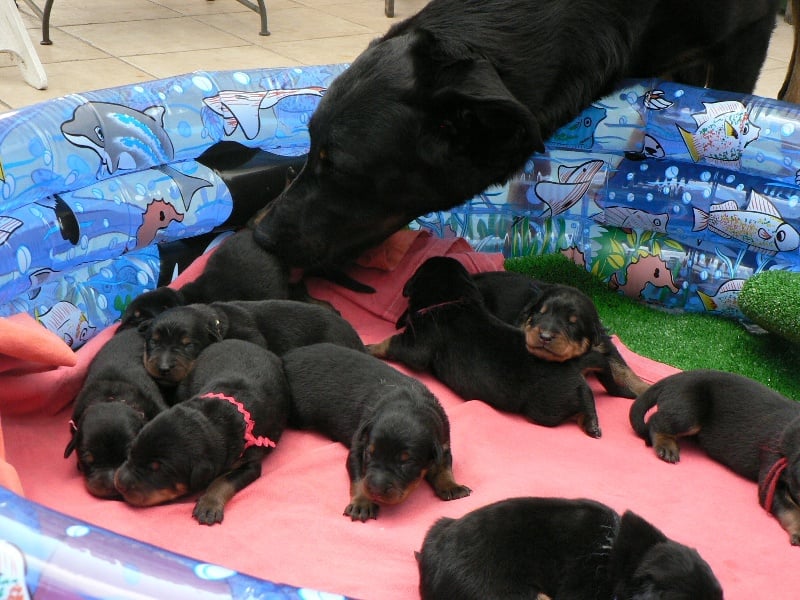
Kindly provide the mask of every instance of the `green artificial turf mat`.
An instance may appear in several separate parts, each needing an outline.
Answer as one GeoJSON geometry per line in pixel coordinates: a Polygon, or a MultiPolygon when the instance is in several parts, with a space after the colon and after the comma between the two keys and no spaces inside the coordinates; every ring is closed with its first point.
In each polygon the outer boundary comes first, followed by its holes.
{"type": "Polygon", "coordinates": [[[800,362],[800,345],[772,333],[750,333],[741,322],[705,314],[668,311],[648,306],[612,290],[588,272],[560,254],[507,259],[506,270],[524,273],[543,281],[572,285],[584,291],[593,299],[603,322],[609,332],[618,336],[626,346],[636,353],[683,370],[708,368],[739,373],[764,383],[792,399],[800,400],[800,378],[797,373],[800,362]]]}
{"type": "Polygon", "coordinates": [[[800,273],[777,270],[757,273],[748,279],[738,297],[740,310],[750,319],[765,329],[800,345],[800,273]]]}

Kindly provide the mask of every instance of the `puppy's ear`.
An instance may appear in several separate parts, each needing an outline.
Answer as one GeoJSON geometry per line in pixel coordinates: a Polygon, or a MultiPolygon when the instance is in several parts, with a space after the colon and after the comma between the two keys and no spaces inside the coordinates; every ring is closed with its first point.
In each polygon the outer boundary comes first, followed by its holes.
{"type": "Polygon", "coordinates": [[[506,87],[492,64],[485,59],[471,58],[458,60],[438,71],[433,84],[435,90],[428,100],[430,120],[420,139],[420,152],[432,163],[456,167],[463,176],[473,166],[479,164],[489,183],[500,183],[506,179],[510,168],[516,168],[534,151],[543,152],[545,148],[539,126],[530,110],[517,100],[506,87]]]}
{"type": "Polygon", "coordinates": [[[72,437],[66,446],[64,453],[64,459],[68,458],[76,448],[77,444],[77,434],[73,431],[72,437]]]}
{"type": "Polygon", "coordinates": [[[631,511],[626,511],[621,518],[618,535],[614,543],[611,568],[614,582],[629,578],[635,571],[642,558],[648,550],[657,544],[667,541],[667,537],[651,524],[631,511]]]}

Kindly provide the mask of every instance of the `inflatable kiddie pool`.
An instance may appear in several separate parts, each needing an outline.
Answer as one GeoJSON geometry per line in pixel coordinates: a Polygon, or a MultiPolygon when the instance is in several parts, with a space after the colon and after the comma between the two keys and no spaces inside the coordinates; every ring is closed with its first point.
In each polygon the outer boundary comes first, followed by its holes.
{"type": "MultiPolygon", "coordinates": [[[[4,368],[3,380],[44,370],[18,351],[12,335],[42,326],[74,351],[105,333],[136,295],[174,280],[190,263],[279,192],[280,184],[265,177],[271,166],[302,161],[308,146],[306,123],[328,84],[346,68],[346,64],[266,70],[203,72],[60,98],[0,115],[0,315],[19,328],[0,338],[0,352],[22,360],[4,368]]],[[[561,252],[628,295],[667,309],[710,312],[740,318],[736,297],[746,278],[768,269],[800,271],[800,120],[796,105],[650,80],[629,82],[588,109],[549,140],[546,153],[532,157],[518,176],[453,210],[419,217],[410,227],[442,239],[466,239],[475,251],[513,256],[561,252]]],[[[23,498],[11,471],[0,492],[0,598],[144,597],[256,598],[339,597],[256,578],[133,540],[23,498]]],[[[70,404],[75,381],[55,406],[16,406],[10,398],[0,401],[2,416],[39,410],[52,414],[70,404]]],[[[58,352],[51,365],[69,368],[75,361],[58,352]]]]}

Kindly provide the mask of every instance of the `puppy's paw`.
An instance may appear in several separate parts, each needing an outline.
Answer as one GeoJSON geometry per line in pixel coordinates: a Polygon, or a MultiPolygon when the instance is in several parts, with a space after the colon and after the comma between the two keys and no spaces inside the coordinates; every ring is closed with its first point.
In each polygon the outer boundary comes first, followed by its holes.
{"type": "Polygon", "coordinates": [[[656,433],[657,434],[652,435],[652,444],[657,456],[664,461],[673,464],[678,463],[680,459],[680,449],[674,436],[656,433]]]}
{"type": "Polygon", "coordinates": [[[454,485],[443,489],[436,490],[436,493],[439,498],[443,500],[453,500],[463,498],[469,496],[472,490],[468,487],[463,485],[455,484],[454,485]]]}
{"type": "Polygon", "coordinates": [[[373,356],[380,358],[386,358],[388,354],[388,350],[391,338],[387,338],[381,342],[374,344],[370,344],[366,345],[367,352],[373,356]]]}
{"type": "Polygon", "coordinates": [[[365,522],[370,519],[377,519],[379,509],[379,505],[366,498],[352,498],[350,503],[345,509],[343,514],[350,517],[352,521],[358,521],[365,522]]]}
{"type": "Polygon", "coordinates": [[[790,541],[791,545],[796,546],[800,546],[800,533],[795,533],[790,536],[790,541]]]}
{"type": "Polygon", "coordinates": [[[213,499],[211,499],[206,496],[202,496],[198,500],[194,508],[192,515],[200,524],[211,525],[222,522],[224,515],[224,505],[213,499]]]}

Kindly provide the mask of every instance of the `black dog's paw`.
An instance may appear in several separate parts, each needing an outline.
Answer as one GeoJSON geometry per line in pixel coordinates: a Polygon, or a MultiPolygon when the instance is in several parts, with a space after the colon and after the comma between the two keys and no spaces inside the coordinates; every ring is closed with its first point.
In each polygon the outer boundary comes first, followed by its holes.
{"type": "Polygon", "coordinates": [[[800,533],[794,533],[790,535],[790,541],[791,545],[796,546],[800,546],[800,533]]]}
{"type": "Polygon", "coordinates": [[[211,525],[222,522],[224,515],[224,504],[220,504],[216,499],[205,496],[201,496],[198,500],[194,508],[192,515],[200,524],[211,525]]]}
{"type": "Polygon", "coordinates": [[[444,489],[436,490],[436,493],[439,498],[443,500],[453,500],[470,496],[472,489],[464,485],[456,484],[452,486],[444,489]]]}
{"type": "Polygon", "coordinates": [[[358,521],[365,522],[370,519],[377,519],[379,509],[379,505],[366,498],[353,498],[346,508],[343,514],[350,517],[352,521],[358,521]]]}

